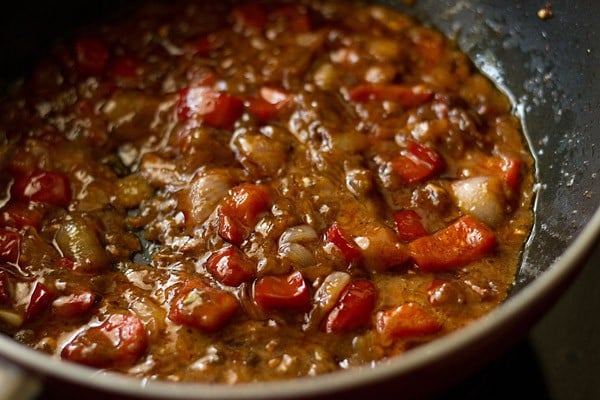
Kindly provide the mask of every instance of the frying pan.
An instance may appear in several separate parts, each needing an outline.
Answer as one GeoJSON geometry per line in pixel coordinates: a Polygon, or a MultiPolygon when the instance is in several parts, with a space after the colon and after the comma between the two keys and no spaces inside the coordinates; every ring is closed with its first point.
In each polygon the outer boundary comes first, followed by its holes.
{"type": "MultiPolygon", "coordinates": [[[[455,38],[479,68],[512,98],[516,112],[523,117],[524,129],[536,159],[537,189],[535,226],[524,252],[516,284],[507,301],[489,315],[461,330],[374,368],[368,367],[316,377],[281,382],[228,386],[144,381],[65,363],[19,345],[8,337],[0,336],[0,357],[21,368],[28,376],[41,380],[54,393],[79,394],[91,398],[249,399],[254,398],[357,398],[383,397],[382,388],[394,388],[394,398],[422,398],[439,393],[506,350],[525,334],[552,307],[577,275],[600,234],[599,194],[600,190],[600,158],[597,147],[600,135],[600,31],[594,28],[600,17],[600,2],[559,0],[552,1],[553,18],[539,19],[538,10],[547,4],[543,1],[486,0],[419,0],[411,7],[403,1],[381,1],[412,14],[455,38]]],[[[0,24],[0,74],[5,82],[26,71],[26,66],[52,38],[69,33],[78,26],[120,13],[124,6],[115,1],[94,2],[60,1],[55,0],[38,3],[27,2],[5,5],[0,24]]]]}

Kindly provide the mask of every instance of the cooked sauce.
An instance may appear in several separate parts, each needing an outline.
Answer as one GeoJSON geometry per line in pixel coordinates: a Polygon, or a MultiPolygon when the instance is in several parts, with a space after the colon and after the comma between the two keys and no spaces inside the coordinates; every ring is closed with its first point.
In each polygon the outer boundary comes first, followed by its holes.
{"type": "Polygon", "coordinates": [[[510,290],[532,222],[533,162],[508,98],[478,72],[452,41],[401,13],[378,6],[329,0],[325,1],[232,3],[202,2],[147,4],[123,21],[92,28],[54,46],[0,104],[0,181],[4,195],[0,214],[0,328],[21,343],[67,361],[153,379],[233,383],[285,379],[326,373],[391,358],[467,325],[498,306],[510,290]]]}

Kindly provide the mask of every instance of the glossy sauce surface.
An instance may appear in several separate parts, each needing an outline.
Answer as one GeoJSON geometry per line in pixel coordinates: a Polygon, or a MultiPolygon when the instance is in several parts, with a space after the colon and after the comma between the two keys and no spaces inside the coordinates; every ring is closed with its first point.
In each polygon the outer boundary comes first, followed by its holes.
{"type": "Polygon", "coordinates": [[[501,303],[510,289],[532,222],[533,163],[508,99],[474,69],[467,57],[448,39],[403,14],[377,6],[327,0],[323,2],[183,3],[146,5],[124,21],[94,28],[55,46],[0,104],[1,184],[6,195],[0,213],[0,328],[24,344],[69,361],[155,379],[230,383],[284,379],[330,372],[395,356],[472,322],[501,303]]]}

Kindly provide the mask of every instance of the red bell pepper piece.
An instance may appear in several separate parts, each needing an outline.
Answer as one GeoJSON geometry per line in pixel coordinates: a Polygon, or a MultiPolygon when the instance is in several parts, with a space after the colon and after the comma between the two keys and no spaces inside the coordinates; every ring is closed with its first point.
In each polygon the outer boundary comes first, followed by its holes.
{"type": "Polygon", "coordinates": [[[29,321],[39,315],[48,308],[48,307],[55,298],[55,294],[45,285],[39,282],[36,282],[32,290],[29,302],[26,308],[24,320],[29,321]]]}
{"type": "Polygon", "coordinates": [[[409,243],[408,247],[412,258],[418,267],[426,271],[442,271],[462,267],[485,256],[496,245],[496,239],[493,231],[484,224],[471,216],[464,216],[447,227],[431,235],[419,238],[409,243]]]}
{"type": "Polygon", "coordinates": [[[333,223],[325,233],[325,239],[339,249],[348,264],[353,264],[359,262],[362,256],[360,249],[356,243],[352,239],[337,223],[333,223]]]}
{"type": "Polygon", "coordinates": [[[419,59],[426,63],[427,66],[434,66],[439,63],[443,54],[444,42],[442,35],[439,34],[430,30],[421,29],[417,31],[415,35],[412,35],[411,39],[415,42],[417,50],[419,54],[419,59]]]}
{"type": "Polygon", "coordinates": [[[69,318],[80,316],[86,314],[93,306],[96,300],[96,296],[90,291],[81,291],[83,292],[74,293],[67,295],[61,296],[53,301],[52,306],[53,314],[60,317],[69,318]]]}
{"type": "Polygon", "coordinates": [[[400,105],[404,108],[413,108],[428,102],[432,99],[434,94],[432,90],[422,85],[409,86],[394,84],[361,84],[349,90],[349,96],[352,101],[358,102],[381,101],[389,101],[394,102],[400,105]]]}
{"type": "Polygon", "coordinates": [[[391,161],[391,166],[394,172],[398,174],[406,183],[417,183],[422,182],[432,177],[440,172],[444,168],[445,164],[443,158],[438,152],[431,148],[417,143],[413,141],[409,141],[407,145],[406,153],[395,157],[391,161]]]}
{"type": "Polygon", "coordinates": [[[168,317],[173,322],[208,332],[215,332],[232,318],[239,308],[239,303],[235,296],[228,292],[211,287],[198,280],[188,280],[172,301],[168,317]]]}
{"type": "Polygon", "coordinates": [[[72,258],[66,257],[62,257],[57,260],[57,265],[58,267],[70,270],[74,270],[76,267],[76,262],[72,258]]]}
{"type": "Polygon", "coordinates": [[[250,98],[246,100],[246,106],[250,114],[256,118],[259,122],[263,123],[272,119],[276,117],[279,113],[279,108],[275,105],[270,103],[264,99],[259,97],[254,98],[250,98]]]}
{"type": "Polygon", "coordinates": [[[129,314],[112,314],[99,325],[89,327],[77,334],[62,350],[61,358],[82,364],[99,368],[129,365],[134,364],[146,350],[148,343],[147,334],[141,321],[136,316],[129,314]]]}
{"type": "Polygon", "coordinates": [[[270,206],[270,193],[267,186],[245,183],[233,188],[230,193],[220,204],[217,210],[219,226],[218,229],[219,234],[223,239],[235,244],[240,244],[245,240],[258,221],[260,214],[267,211],[270,206]]]}
{"type": "Polygon", "coordinates": [[[10,202],[0,210],[0,225],[20,229],[27,226],[33,227],[39,230],[43,217],[43,212],[35,207],[32,203],[27,204],[19,202],[10,202]]]}
{"type": "Polygon", "coordinates": [[[407,303],[397,307],[376,313],[376,328],[379,334],[388,339],[396,339],[434,334],[442,329],[442,324],[437,320],[435,316],[421,306],[415,303],[407,303]]]}
{"type": "Polygon", "coordinates": [[[189,87],[182,89],[179,93],[177,104],[177,115],[180,120],[197,119],[213,127],[223,129],[231,129],[242,114],[243,112],[244,104],[241,99],[225,92],[219,91],[210,87],[201,86],[199,87],[189,87]]]}
{"type": "Polygon", "coordinates": [[[142,62],[135,57],[127,55],[123,55],[116,58],[111,62],[110,72],[112,76],[118,79],[134,79],[139,77],[142,71],[142,62]]]}
{"type": "Polygon", "coordinates": [[[239,250],[231,245],[216,252],[209,257],[206,264],[207,269],[215,279],[227,286],[238,286],[242,283],[253,279],[255,275],[255,267],[245,255],[239,250]]]}
{"type": "Polygon", "coordinates": [[[19,233],[9,230],[4,229],[0,229],[0,261],[10,263],[17,263],[20,255],[21,236],[19,233]]]}
{"type": "Polygon", "coordinates": [[[358,280],[356,281],[351,281],[343,291],[335,305],[326,316],[322,322],[321,329],[328,333],[338,333],[350,331],[365,327],[371,326],[371,319],[377,295],[376,289],[373,284],[368,281],[358,280]]]}
{"type": "Polygon", "coordinates": [[[511,155],[498,155],[489,157],[485,157],[478,163],[480,167],[487,169],[489,173],[495,176],[501,177],[505,189],[509,194],[518,192],[521,182],[521,174],[523,166],[523,161],[519,157],[511,155]]]}
{"type": "Polygon", "coordinates": [[[394,220],[397,233],[400,239],[406,242],[409,242],[418,238],[428,235],[428,233],[424,226],[421,218],[419,214],[413,210],[403,210],[394,213],[394,220]]]}
{"type": "Polygon", "coordinates": [[[236,7],[233,11],[233,17],[235,24],[244,27],[244,28],[260,30],[266,26],[268,21],[268,15],[266,11],[259,3],[253,2],[249,2],[236,7]]]}
{"type": "Polygon", "coordinates": [[[307,32],[311,30],[311,21],[307,12],[307,9],[301,5],[286,5],[288,6],[283,6],[276,9],[271,12],[271,16],[276,19],[281,19],[285,20],[289,29],[293,32],[298,33],[307,32]]]}
{"type": "Polygon", "coordinates": [[[502,157],[503,163],[502,161],[501,169],[503,172],[505,183],[510,191],[517,191],[520,185],[521,181],[522,160],[518,158],[508,157],[502,157]]]}
{"type": "Polygon", "coordinates": [[[17,176],[11,189],[13,197],[21,201],[31,201],[43,203],[61,207],[67,207],[72,199],[72,194],[69,179],[65,174],[55,171],[38,171],[26,176],[17,176]]]}
{"type": "Polygon", "coordinates": [[[287,275],[275,276],[264,276],[257,280],[254,286],[254,299],[259,306],[266,310],[279,309],[307,310],[310,306],[310,296],[309,289],[302,275],[298,270],[287,275]]]}
{"type": "Polygon", "coordinates": [[[508,192],[513,193],[518,191],[521,183],[521,173],[523,162],[520,158],[502,155],[488,160],[488,162],[492,171],[502,177],[503,182],[508,192]]]}
{"type": "Polygon", "coordinates": [[[76,62],[78,71],[85,75],[94,75],[102,73],[107,66],[110,54],[109,55],[109,50],[105,43],[99,39],[88,37],[82,37],[75,41],[74,45],[76,62]]]}
{"type": "Polygon", "coordinates": [[[223,40],[217,35],[211,34],[209,35],[202,35],[192,39],[183,45],[183,51],[187,54],[193,56],[207,57],[212,51],[217,49],[223,45],[223,40]]]}
{"type": "Polygon", "coordinates": [[[259,96],[247,99],[246,104],[248,111],[257,119],[261,122],[265,122],[278,116],[284,108],[288,105],[292,98],[291,94],[283,89],[277,87],[265,86],[259,90],[259,96]]]}

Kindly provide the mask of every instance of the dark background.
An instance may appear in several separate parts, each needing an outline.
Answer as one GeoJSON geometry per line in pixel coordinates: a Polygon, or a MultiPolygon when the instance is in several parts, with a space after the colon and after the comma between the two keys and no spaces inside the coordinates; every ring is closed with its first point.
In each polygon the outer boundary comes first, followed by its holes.
{"type": "Polygon", "coordinates": [[[535,325],[529,335],[506,353],[446,393],[439,396],[434,400],[475,399],[484,399],[488,400],[518,398],[542,400],[546,399],[559,400],[587,400],[600,399],[600,246],[597,245],[591,257],[573,284],[559,301],[541,321],[535,325]]]}

